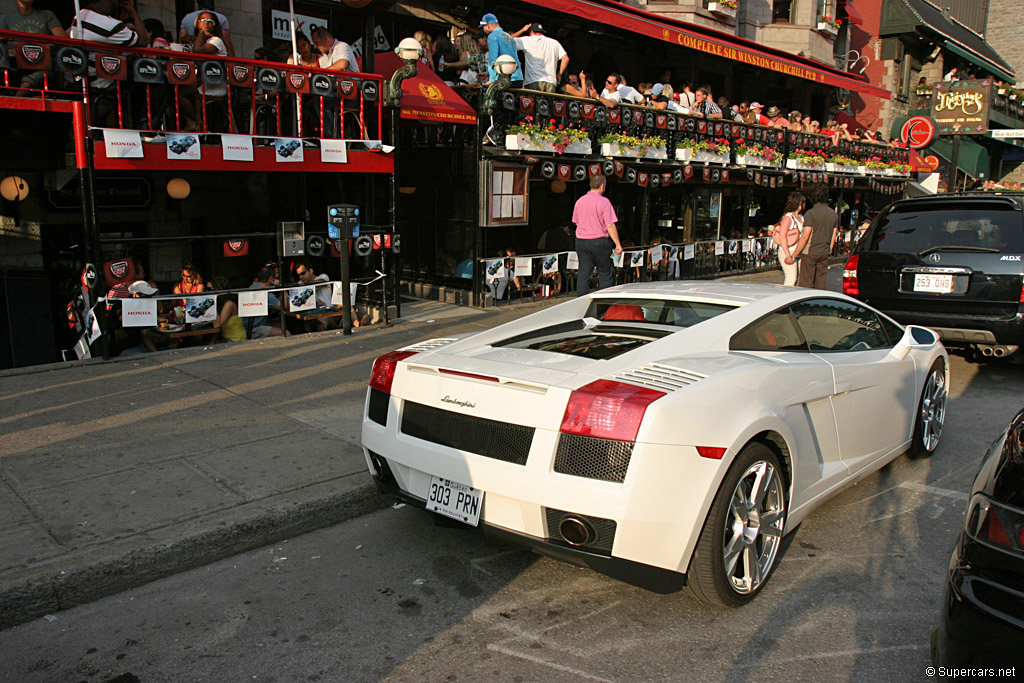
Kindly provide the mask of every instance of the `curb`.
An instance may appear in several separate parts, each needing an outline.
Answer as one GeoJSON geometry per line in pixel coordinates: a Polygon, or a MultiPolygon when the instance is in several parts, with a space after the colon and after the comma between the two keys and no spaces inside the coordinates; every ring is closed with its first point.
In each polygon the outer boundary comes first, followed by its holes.
{"type": "Polygon", "coordinates": [[[142,548],[137,547],[115,552],[112,556],[62,568],[53,565],[67,561],[59,559],[49,563],[42,575],[14,585],[0,587],[0,629],[5,629],[30,620],[86,603],[169,576],[303,534],[337,524],[387,507],[393,501],[378,492],[368,473],[357,475],[366,482],[343,488],[331,494],[282,505],[273,505],[232,524],[199,530],[171,541],[142,548]]]}

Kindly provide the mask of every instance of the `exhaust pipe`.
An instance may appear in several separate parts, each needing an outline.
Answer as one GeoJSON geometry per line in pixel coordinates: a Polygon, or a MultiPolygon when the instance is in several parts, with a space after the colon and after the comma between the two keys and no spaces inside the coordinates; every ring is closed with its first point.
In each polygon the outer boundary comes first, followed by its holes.
{"type": "Polygon", "coordinates": [[[996,357],[1003,357],[1005,351],[1003,347],[995,347],[993,350],[993,355],[996,357]]]}
{"type": "Polygon", "coordinates": [[[994,355],[993,347],[989,346],[982,346],[980,350],[981,350],[982,355],[986,357],[990,357],[994,355]]]}
{"type": "Polygon", "coordinates": [[[566,517],[558,524],[559,532],[563,540],[573,546],[583,546],[588,544],[593,541],[595,535],[590,525],[584,521],[574,517],[566,517]]]}

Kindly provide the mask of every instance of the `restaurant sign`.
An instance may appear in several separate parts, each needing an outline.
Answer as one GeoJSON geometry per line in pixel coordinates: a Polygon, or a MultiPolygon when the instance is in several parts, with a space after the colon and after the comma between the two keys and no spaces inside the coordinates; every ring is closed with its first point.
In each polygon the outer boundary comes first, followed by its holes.
{"type": "Polygon", "coordinates": [[[993,83],[991,80],[967,80],[937,83],[934,87],[930,116],[936,121],[938,134],[972,134],[985,133],[989,126],[989,113],[993,83]]]}
{"type": "MultiPolygon", "coordinates": [[[[95,200],[97,208],[116,209],[137,209],[148,208],[152,202],[150,186],[146,179],[126,177],[103,177],[95,179],[94,188],[95,200]]],[[[72,181],[59,190],[47,190],[47,200],[52,208],[62,210],[82,210],[78,182],[72,181]]]]}

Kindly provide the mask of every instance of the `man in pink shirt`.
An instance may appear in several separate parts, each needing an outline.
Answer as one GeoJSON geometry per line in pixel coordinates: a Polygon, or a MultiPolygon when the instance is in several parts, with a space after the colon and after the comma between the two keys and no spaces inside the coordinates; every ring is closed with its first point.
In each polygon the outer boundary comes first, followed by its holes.
{"type": "Polygon", "coordinates": [[[596,175],[590,178],[590,191],[576,202],[571,222],[576,223],[576,249],[579,260],[579,266],[577,278],[577,296],[589,295],[591,274],[596,266],[598,273],[599,289],[613,286],[613,270],[611,255],[614,246],[614,253],[621,254],[622,250],[616,226],[617,217],[611,203],[604,195],[606,180],[603,175],[596,175]]]}

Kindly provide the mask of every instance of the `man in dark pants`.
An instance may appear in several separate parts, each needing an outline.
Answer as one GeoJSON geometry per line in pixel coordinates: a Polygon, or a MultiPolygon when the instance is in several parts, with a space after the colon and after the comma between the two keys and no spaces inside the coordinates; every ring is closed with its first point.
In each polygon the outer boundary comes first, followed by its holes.
{"type": "Polygon", "coordinates": [[[805,193],[809,202],[813,207],[804,214],[804,228],[800,241],[795,249],[796,253],[805,253],[803,247],[807,246],[806,254],[801,259],[797,286],[809,288],[826,289],[826,280],[829,258],[836,239],[838,223],[838,215],[827,203],[828,188],[824,183],[815,183],[810,185],[805,193]]]}
{"type": "Polygon", "coordinates": [[[576,223],[576,249],[579,260],[579,266],[577,284],[577,296],[589,295],[591,274],[596,266],[598,273],[599,289],[610,287],[613,283],[613,274],[611,257],[612,249],[617,254],[622,254],[622,248],[616,228],[617,217],[611,203],[604,195],[606,180],[603,175],[596,175],[590,178],[590,191],[576,202],[571,222],[576,223]]]}

